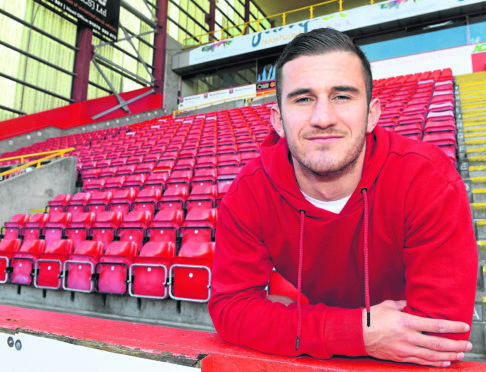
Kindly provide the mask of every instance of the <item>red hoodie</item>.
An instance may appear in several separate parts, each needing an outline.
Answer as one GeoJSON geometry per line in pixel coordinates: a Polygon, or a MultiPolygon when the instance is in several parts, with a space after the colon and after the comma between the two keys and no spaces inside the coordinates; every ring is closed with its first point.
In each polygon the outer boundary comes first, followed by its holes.
{"type": "MultiPolygon", "coordinates": [[[[369,280],[369,299],[372,306],[387,300],[407,300],[406,312],[426,317],[459,320],[471,324],[475,297],[477,269],[477,252],[468,199],[462,179],[444,154],[433,145],[401,137],[377,127],[366,139],[367,148],[361,181],[341,212],[337,214],[317,208],[304,198],[296,181],[286,141],[272,132],[261,147],[261,155],[242,169],[220,205],[209,310],[217,332],[226,341],[266,352],[291,356],[306,354],[320,358],[327,358],[333,355],[366,356],[363,340],[362,311],[366,301],[365,288],[369,280]],[[309,300],[309,305],[274,303],[266,299],[269,276],[273,267],[294,286],[299,287],[299,265],[301,280],[301,291],[309,300]],[[364,252],[367,243],[369,275],[365,275],[364,252]],[[363,188],[367,189],[367,213],[365,213],[363,188]],[[368,225],[368,232],[365,240],[365,218],[368,225]],[[301,339],[296,351],[296,336],[301,339]]],[[[468,340],[469,333],[442,336],[468,340]]]]}

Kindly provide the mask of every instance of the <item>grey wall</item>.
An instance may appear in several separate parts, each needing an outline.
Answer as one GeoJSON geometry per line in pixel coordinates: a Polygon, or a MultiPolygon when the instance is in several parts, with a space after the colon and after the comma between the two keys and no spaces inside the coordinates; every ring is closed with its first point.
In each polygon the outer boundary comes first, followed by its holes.
{"type": "Polygon", "coordinates": [[[172,56],[181,51],[182,45],[168,35],[167,34],[166,51],[166,67],[164,85],[164,108],[170,113],[178,109],[178,95],[180,84],[180,76],[172,71],[172,56]]]}
{"type": "Polygon", "coordinates": [[[10,220],[13,215],[20,213],[29,213],[33,209],[44,209],[48,202],[53,199],[57,194],[66,194],[75,192],[77,157],[65,157],[53,161],[49,164],[45,166],[0,182],[0,226],[3,226],[5,221],[10,220]]]}

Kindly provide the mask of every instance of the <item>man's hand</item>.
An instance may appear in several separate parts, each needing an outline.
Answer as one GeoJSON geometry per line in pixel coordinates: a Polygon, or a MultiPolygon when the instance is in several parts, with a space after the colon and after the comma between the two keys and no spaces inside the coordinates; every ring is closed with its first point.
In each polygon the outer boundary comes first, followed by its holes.
{"type": "Polygon", "coordinates": [[[469,331],[469,325],[462,322],[424,318],[401,312],[406,305],[406,301],[393,301],[389,300],[371,307],[371,327],[366,326],[366,309],[363,310],[363,335],[365,348],[369,356],[381,359],[441,367],[449,366],[451,361],[463,359],[465,351],[471,350],[472,344],[467,341],[459,341],[425,334],[421,332],[440,333],[463,333],[469,331]]]}
{"type": "Polygon", "coordinates": [[[272,302],[278,302],[283,304],[286,306],[288,306],[296,301],[286,296],[274,295],[268,295],[267,298],[269,300],[272,302]]]}

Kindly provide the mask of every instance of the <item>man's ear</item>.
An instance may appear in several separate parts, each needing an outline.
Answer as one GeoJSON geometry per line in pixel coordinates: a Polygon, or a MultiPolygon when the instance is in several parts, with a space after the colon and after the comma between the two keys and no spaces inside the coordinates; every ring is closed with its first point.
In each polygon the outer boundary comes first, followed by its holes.
{"type": "Polygon", "coordinates": [[[280,137],[285,137],[285,133],[283,129],[282,119],[280,111],[280,110],[277,103],[271,107],[271,113],[270,120],[271,118],[271,123],[274,129],[280,137]]]}
{"type": "Polygon", "coordinates": [[[381,104],[379,99],[378,98],[374,98],[370,103],[368,116],[367,129],[367,133],[371,133],[374,129],[378,123],[381,113],[381,104]]]}

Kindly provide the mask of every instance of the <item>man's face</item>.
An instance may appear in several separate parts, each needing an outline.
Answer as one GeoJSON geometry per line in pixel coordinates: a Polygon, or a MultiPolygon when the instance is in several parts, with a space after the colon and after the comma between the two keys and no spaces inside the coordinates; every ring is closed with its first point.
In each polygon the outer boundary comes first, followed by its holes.
{"type": "Polygon", "coordinates": [[[275,107],[272,111],[272,123],[280,137],[286,137],[293,162],[296,174],[305,174],[309,172],[324,177],[338,177],[353,168],[356,163],[364,158],[366,133],[372,132],[377,123],[380,112],[379,100],[372,100],[368,111],[365,80],[360,59],[354,53],[339,51],[313,56],[301,56],[285,64],[282,69],[281,100],[281,109],[275,107]]]}

